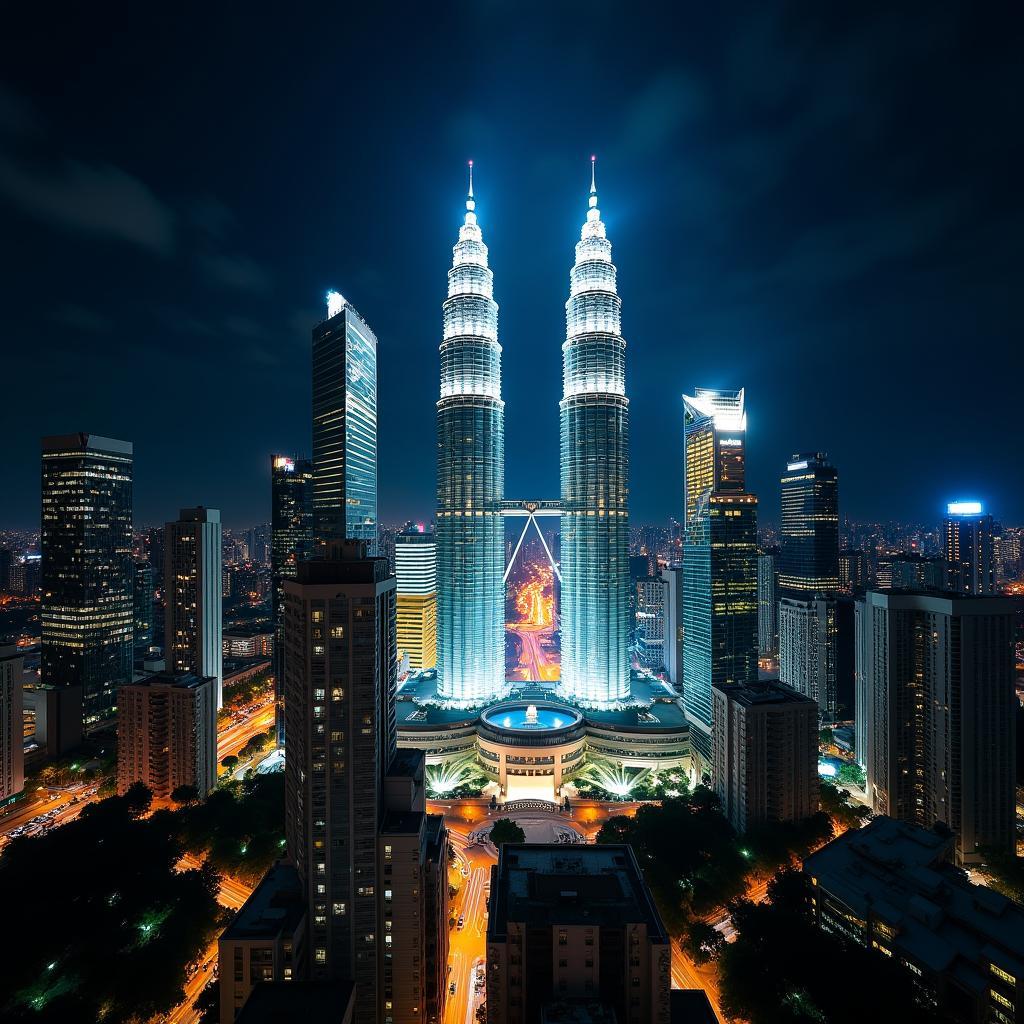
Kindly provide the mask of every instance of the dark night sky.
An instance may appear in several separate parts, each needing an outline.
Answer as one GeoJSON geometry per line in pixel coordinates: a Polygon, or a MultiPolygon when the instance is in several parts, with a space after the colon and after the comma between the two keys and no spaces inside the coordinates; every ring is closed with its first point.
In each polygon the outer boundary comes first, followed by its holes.
{"type": "Polygon", "coordinates": [[[475,158],[480,219],[490,248],[504,349],[508,496],[557,496],[558,404],[568,273],[585,210],[589,153],[597,152],[602,211],[615,249],[628,350],[634,521],[661,521],[678,510],[681,481],[681,393],[697,385],[748,388],[750,477],[766,519],[777,518],[779,472],[790,450],[827,449],[840,469],[844,515],[935,520],[946,497],[980,494],[1005,523],[1024,521],[1020,396],[1022,389],[1022,17],[1019,6],[750,5],[485,3],[326,6],[215,4],[114,9],[92,4],[7,11],[0,51],[0,280],[5,465],[0,526],[38,525],[38,436],[82,429],[136,442],[136,523],[162,522],[183,505],[220,506],[230,526],[269,518],[268,452],[309,449],[309,334],[327,287],[338,287],[368,319],[381,341],[380,511],[383,521],[431,517],[438,345],[447,272],[462,210],[465,159],[475,158]]]}

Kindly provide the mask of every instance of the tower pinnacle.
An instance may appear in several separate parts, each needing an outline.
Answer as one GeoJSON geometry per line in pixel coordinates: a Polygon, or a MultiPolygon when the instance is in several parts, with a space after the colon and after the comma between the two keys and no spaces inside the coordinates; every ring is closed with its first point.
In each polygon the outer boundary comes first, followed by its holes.
{"type": "Polygon", "coordinates": [[[591,195],[596,195],[597,192],[596,187],[596,155],[591,155],[592,174],[592,178],[590,192],[591,195]]]}
{"type": "Polygon", "coordinates": [[[473,160],[468,160],[468,169],[469,181],[467,199],[467,209],[471,210],[475,208],[473,184],[473,160]]]}

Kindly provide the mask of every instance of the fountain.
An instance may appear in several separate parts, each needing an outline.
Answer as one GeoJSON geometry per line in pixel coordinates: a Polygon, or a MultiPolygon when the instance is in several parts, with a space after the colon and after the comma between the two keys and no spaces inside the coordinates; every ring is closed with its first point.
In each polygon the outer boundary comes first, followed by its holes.
{"type": "Polygon", "coordinates": [[[536,727],[538,720],[538,713],[536,705],[530,704],[526,710],[526,723],[528,727],[536,727]]]}

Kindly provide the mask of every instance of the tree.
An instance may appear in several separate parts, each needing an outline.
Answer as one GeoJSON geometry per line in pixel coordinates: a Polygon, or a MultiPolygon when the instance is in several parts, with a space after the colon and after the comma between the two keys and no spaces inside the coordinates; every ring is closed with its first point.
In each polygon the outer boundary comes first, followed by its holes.
{"type": "Polygon", "coordinates": [[[705,964],[719,955],[725,940],[721,933],[702,919],[693,919],[689,924],[684,934],[684,945],[692,960],[699,965],[705,964]]]}
{"type": "Polygon", "coordinates": [[[865,787],[866,779],[864,771],[858,763],[854,762],[849,762],[841,765],[838,770],[837,775],[838,781],[846,785],[854,785],[862,789],[865,787]]]}
{"type": "Polygon", "coordinates": [[[151,790],[141,782],[134,782],[127,790],[122,798],[130,816],[137,818],[142,817],[151,807],[153,795],[151,790]]]}
{"type": "Polygon", "coordinates": [[[227,772],[233,772],[239,763],[239,758],[235,755],[228,755],[220,761],[221,765],[227,772]]]}
{"type": "Polygon", "coordinates": [[[171,800],[175,803],[182,805],[192,804],[198,802],[200,798],[199,790],[195,785],[182,785],[175,788],[170,795],[171,800]]]}
{"type": "Polygon", "coordinates": [[[506,843],[524,843],[526,838],[523,829],[513,821],[507,818],[503,818],[496,820],[490,832],[491,842],[498,847],[506,843]]]}
{"type": "Polygon", "coordinates": [[[215,979],[206,985],[194,1003],[194,1008],[199,1014],[199,1024],[218,1024],[220,1012],[220,1001],[219,980],[215,979]]]}

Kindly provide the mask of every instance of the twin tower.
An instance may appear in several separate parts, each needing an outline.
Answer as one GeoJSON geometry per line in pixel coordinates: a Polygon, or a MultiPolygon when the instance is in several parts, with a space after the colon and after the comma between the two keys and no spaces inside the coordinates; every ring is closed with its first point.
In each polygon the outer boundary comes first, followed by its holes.
{"type": "MultiPolygon", "coordinates": [[[[625,391],[625,342],[621,335],[621,307],[605,224],[600,220],[593,159],[589,206],[571,271],[563,360],[563,397],[560,403],[561,530],[561,692],[583,707],[607,707],[629,697],[628,444],[628,402],[625,391]]],[[[440,399],[437,405],[437,497],[436,530],[438,610],[437,695],[460,708],[478,706],[505,694],[504,404],[501,397],[501,358],[492,273],[475,210],[471,165],[465,218],[454,249],[443,313],[443,339],[440,346],[440,399]]]]}

